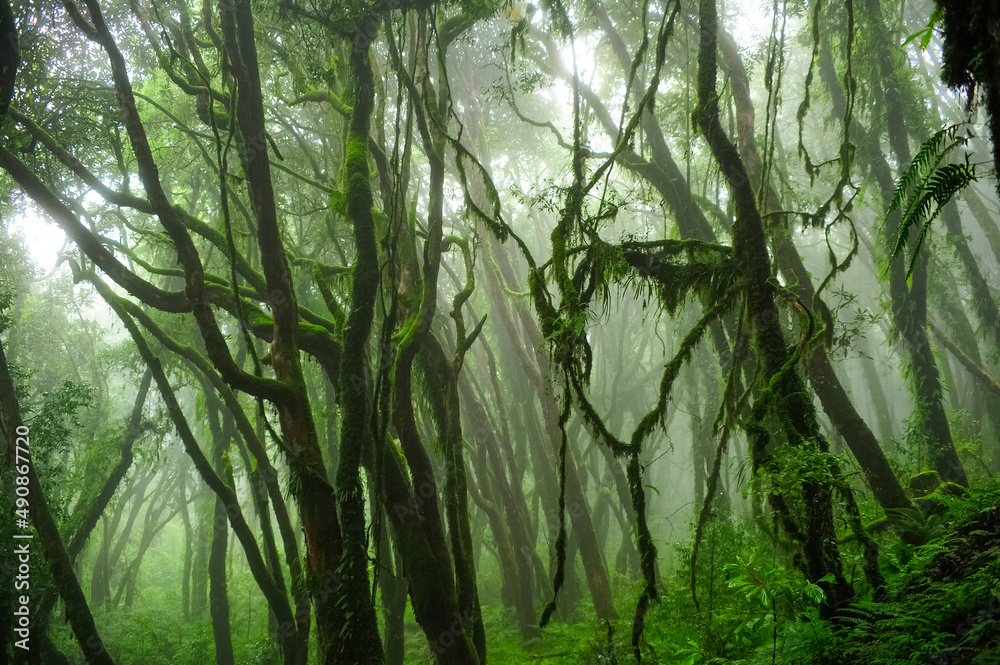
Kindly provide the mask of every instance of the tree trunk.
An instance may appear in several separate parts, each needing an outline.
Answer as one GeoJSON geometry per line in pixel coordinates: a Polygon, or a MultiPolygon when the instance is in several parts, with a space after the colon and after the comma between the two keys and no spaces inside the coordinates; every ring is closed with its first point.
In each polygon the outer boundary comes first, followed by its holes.
{"type": "Polygon", "coordinates": [[[986,237],[997,265],[1000,266],[1000,228],[976,191],[974,185],[964,189],[962,196],[968,204],[970,211],[986,237]]]}
{"type": "MultiPolygon", "coordinates": [[[[877,439],[857,410],[836,374],[824,345],[818,344],[803,364],[807,375],[831,422],[853,453],[876,499],[883,508],[889,511],[913,507],[889,464],[877,439]]],[[[720,30],[721,52],[729,74],[736,108],[739,152],[754,189],[762,185],[763,164],[756,146],[754,123],[755,112],[750,98],[749,83],[736,44],[728,34],[720,30]]],[[[775,246],[775,260],[786,281],[807,306],[813,308],[828,326],[833,324],[827,306],[816,297],[810,276],[793,241],[786,215],[771,214],[767,230],[775,246]]],[[[781,210],[777,194],[768,184],[764,213],[781,210]]],[[[827,336],[832,336],[832,330],[827,330],[827,336]]]]}
{"type": "Polygon", "coordinates": [[[217,498],[215,503],[213,525],[213,535],[208,564],[209,588],[209,607],[215,647],[215,662],[219,665],[234,665],[234,658],[230,622],[230,613],[226,579],[226,558],[228,535],[226,508],[221,499],[217,498]]]}
{"type": "Polygon", "coordinates": [[[202,618],[207,609],[208,589],[208,560],[211,534],[213,524],[214,500],[209,496],[195,499],[195,518],[191,581],[191,615],[195,620],[202,618]]]}
{"type": "Polygon", "coordinates": [[[890,409],[877,367],[876,360],[870,357],[861,358],[862,369],[868,389],[868,394],[875,412],[879,430],[880,438],[884,441],[889,441],[893,436],[893,427],[890,409]]]}
{"type": "MultiPolygon", "coordinates": [[[[928,443],[933,463],[942,480],[967,486],[967,479],[953,442],[943,403],[940,377],[927,336],[926,323],[926,300],[927,256],[923,254],[917,258],[909,285],[907,281],[904,256],[900,256],[889,266],[889,290],[892,302],[892,315],[899,338],[910,357],[915,398],[914,421],[910,424],[928,443]]],[[[903,103],[899,86],[891,85],[885,87],[886,103],[886,120],[890,144],[901,170],[910,164],[911,157],[903,115],[903,103]]],[[[879,0],[866,0],[867,19],[873,23],[880,40],[878,53],[881,76],[891,81],[903,75],[895,70],[892,51],[896,48],[883,22],[879,0]]],[[[901,215],[897,209],[886,221],[885,233],[888,238],[897,238],[901,215]]],[[[880,181],[886,177],[875,173],[882,186],[883,200],[888,203],[895,189],[890,176],[885,184],[880,181]]]]}
{"type": "MultiPolygon", "coordinates": [[[[826,453],[826,443],[820,434],[813,404],[806,388],[794,366],[786,367],[789,356],[780,324],[781,318],[775,300],[775,287],[771,281],[769,253],[763,224],[746,168],[737,149],[731,142],[720,125],[716,87],[718,17],[715,0],[700,0],[700,45],[698,59],[698,105],[695,116],[713,155],[728,180],[737,215],[733,230],[733,248],[736,264],[746,283],[746,308],[755,338],[758,357],[767,381],[776,383],[772,409],[782,423],[790,444],[815,448],[826,453]]],[[[853,590],[844,577],[833,524],[832,492],[829,486],[811,481],[802,483],[802,491],[806,506],[806,522],[801,540],[808,578],[815,583],[829,573],[834,574],[834,583],[822,583],[828,600],[825,606],[827,614],[848,603],[853,598],[853,590]]],[[[764,450],[769,435],[760,421],[746,423],[754,442],[756,464],[763,462],[764,450]]],[[[785,511],[778,505],[779,514],[785,511]]],[[[772,494],[772,502],[779,498],[772,494]]]]}
{"type": "MultiPolygon", "coordinates": [[[[541,368],[543,360],[529,355],[526,345],[530,344],[537,354],[542,353],[542,336],[533,319],[521,316],[524,329],[524,338],[517,328],[499,284],[499,275],[488,270],[488,286],[492,301],[501,313],[500,317],[519,362],[541,404],[545,435],[549,442],[551,453],[557,457],[562,439],[558,424],[559,409],[547,385],[541,368]]],[[[601,620],[610,620],[616,617],[611,591],[609,577],[601,546],[597,539],[588,505],[585,499],[569,446],[567,453],[566,478],[566,504],[571,520],[572,528],[580,544],[580,552],[597,617],[601,620]]],[[[501,267],[506,263],[506,247],[491,241],[494,253],[501,267]]],[[[511,273],[507,281],[514,288],[519,288],[511,273]]]]}
{"type": "MultiPolygon", "coordinates": [[[[377,552],[379,570],[378,585],[382,603],[384,665],[404,665],[404,651],[406,596],[406,583],[402,576],[403,572],[401,558],[395,545],[391,540],[384,520],[379,520],[379,541],[377,552]]],[[[370,499],[371,505],[376,505],[376,496],[370,499]]]]}
{"type": "Polygon", "coordinates": [[[181,483],[181,515],[185,531],[183,567],[182,572],[182,611],[185,620],[190,620],[191,611],[191,576],[193,556],[193,545],[194,535],[188,510],[186,492],[186,483],[181,483]]]}
{"type": "MultiPolygon", "coordinates": [[[[226,562],[229,532],[225,504],[217,495],[214,508],[212,538],[208,564],[209,588],[209,610],[214,640],[216,665],[234,665],[234,658],[230,620],[226,562]]],[[[206,407],[209,412],[208,422],[214,445],[213,462],[216,472],[232,489],[234,485],[231,465],[227,470],[231,431],[225,431],[219,422],[218,400],[207,398],[212,393],[206,393],[206,407]]],[[[266,513],[258,516],[262,519],[270,519],[266,513]]]]}

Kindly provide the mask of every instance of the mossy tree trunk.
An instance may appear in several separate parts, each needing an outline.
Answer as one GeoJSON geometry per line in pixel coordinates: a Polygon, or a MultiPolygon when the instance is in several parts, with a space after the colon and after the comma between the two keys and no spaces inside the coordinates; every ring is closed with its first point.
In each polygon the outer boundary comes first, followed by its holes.
{"type": "MultiPolygon", "coordinates": [[[[745,305],[766,387],[757,400],[769,399],[768,409],[780,424],[789,444],[825,454],[828,446],[820,431],[810,394],[791,360],[781,327],[781,317],[775,300],[776,290],[772,281],[769,254],[764,226],[745,164],[720,124],[716,86],[718,15],[715,0],[701,0],[699,9],[698,102],[695,117],[714,157],[728,182],[736,213],[733,234],[734,258],[744,284],[745,305]]],[[[806,512],[805,525],[796,527],[772,492],[772,503],[780,513],[785,513],[784,522],[792,537],[800,541],[807,577],[815,583],[828,574],[833,574],[834,582],[823,582],[828,613],[848,603],[853,597],[853,589],[844,577],[833,522],[832,490],[830,481],[821,478],[801,480],[806,512]]],[[[762,422],[749,424],[756,466],[768,465],[766,448],[769,435],[762,422]]]]}
{"type": "MultiPolygon", "coordinates": [[[[775,261],[789,286],[819,320],[831,327],[833,320],[825,303],[816,296],[811,278],[794,243],[787,215],[776,213],[783,208],[771,183],[763,183],[763,163],[756,145],[754,124],[755,112],[750,97],[749,82],[735,42],[728,34],[720,29],[719,38],[722,60],[729,75],[736,111],[736,122],[739,152],[753,187],[757,191],[765,185],[763,213],[767,213],[766,231],[774,244],[775,261]]],[[[878,440],[857,410],[835,371],[824,343],[816,343],[814,349],[807,352],[804,369],[828,417],[857,460],[876,499],[883,508],[890,511],[913,507],[884,454],[878,440]]],[[[832,339],[832,331],[828,330],[823,339],[832,339]]]]}

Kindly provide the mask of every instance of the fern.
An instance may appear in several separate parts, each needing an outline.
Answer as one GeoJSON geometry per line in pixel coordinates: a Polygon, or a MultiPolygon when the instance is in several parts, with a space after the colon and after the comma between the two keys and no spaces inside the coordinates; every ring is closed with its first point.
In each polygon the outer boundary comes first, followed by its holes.
{"type": "Polygon", "coordinates": [[[883,224],[887,224],[890,216],[897,210],[901,210],[901,217],[891,249],[889,259],[890,264],[902,254],[909,243],[911,227],[917,227],[919,232],[913,246],[906,274],[908,279],[913,271],[920,248],[933,222],[953,196],[978,178],[975,165],[969,163],[967,153],[963,163],[943,163],[956,147],[967,145],[969,137],[957,135],[961,125],[952,125],[937,132],[922,145],[906,170],[898,179],[893,197],[886,211],[883,224]]]}
{"type": "Polygon", "coordinates": [[[908,169],[899,177],[893,199],[886,213],[888,215],[898,208],[905,198],[906,193],[917,180],[919,175],[925,172],[930,167],[937,164],[958,142],[964,141],[956,138],[960,125],[953,125],[940,130],[922,144],[916,155],[912,159],[908,169]]]}

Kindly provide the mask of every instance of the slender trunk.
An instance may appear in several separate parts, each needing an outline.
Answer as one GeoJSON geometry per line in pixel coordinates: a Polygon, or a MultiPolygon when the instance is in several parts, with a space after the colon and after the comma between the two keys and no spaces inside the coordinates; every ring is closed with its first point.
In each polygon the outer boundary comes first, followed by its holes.
{"type": "MultiPolygon", "coordinates": [[[[566,478],[566,506],[571,519],[572,528],[580,544],[580,551],[597,618],[603,620],[610,620],[616,617],[606,563],[594,529],[590,511],[582,490],[570,447],[567,451],[566,478]]],[[[527,350],[525,341],[538,353],[542,353],[543,345],[542,335],[532,318],[521,316],[525,336],[518,330],[499,285],[499,276],[488,270],[488,287],[495,304],[501,311],[501,319],[521,366],[541,404],[545,435],[553,455],[557,456],[562,441],[558,423],[559,409],[546,383],[541,363],[546,362],[544,356],[531,358],[527,350]]],[[[494,243],[494,251],[498,257],[505,252],[504,246],[494,243]]],[[[555,481],[553,460],[552,465],[552,478],[556,483],[550,488],[557,488],[559,484],[555,481]]],[[[517,284],[508,278],[508,282],[517,288],[517,284]]]]}
{"type": "Polygon", "coordinates": [[[402,330],[391,366],[391,412],[402,455],[413,481],[413,494],[397,486],[397,468],[386,460],[386,489],[400,544],[414,613],[440,663],[476,664],[485,660],[485,641],[475,583],[462,452],[459,405],[455,386],[457,367],[446,369],[441,378],[448,383],[434,399],[440,400],[433,415],[442,439],[445,462],[444,512],[450,528],[450,544],[445,534],[434,467],[422,438],[414,407],[413,372],[418,355],[426,363],[428,354],[439,355],[439,345],[430,332],[438,300],[438,279],[442,260],[443,242],[445,163],[448,86],[447,76],[440,76],[432,83],[428,63],[431,46],[437,44],[439,63],[443,63],[447,40],[428,41],[430,14],[421,8],[416,14],[415,57],[412,77],[403,71],[398,52],[392,51],[393,62],[405,79],[411,98],[413,112],[429,165],[429,176],[423,264],[419,273],[408,270],[412,262],[402,257],[404,274],[392,288],[399,289],[399,311],[392,314],[403,316],[402,330]],[[400,500],[415,502],[421,519],[414,523],[412,512],[400,504],[400,500]]]}
{"type": "Polygon", "coordinates": [[[180,488],[181,516],[184,527],[185,538],[184,543],[184,556],[182,574],[182,610],[185,621],[190,619],[191,599],[191,574],[193,558],[193,544],[194,536],[187,504],[186,489],[186,483],[182,483],[180,488]]]}
{"type": "Polygon", "coordinates": [[[476,472],[475,477],[468,478],[470,494],[477,506],[485,513],[492,533],[501,574],[501,601],[504,606],[514,609],[517,614],[519,628],[523,641],[537,636],[536,618],[533,605],[530,570],[521,567],[523,559],[515,555],[516,549],[512,542],[512,535],[509,531],[500,510],[502,502],[497,500],[490,477],[491,470],[486,459],[485,448],[480,447],[478,455],[472,457],[476,472]]]}
{"type": "Polygon", "coordinates": [[[331,483],[335,483],[339,459],[339,443],[337,435],[336,398],[336,388],[330,381],[329,376],[323,375],[326,431],[325,436],[328,461],[328,477],[331,483]]]}
{"type": "MultiPolygon", "coordinates": [[[[111,552],[108,564],[110,570],[116,569],[119,561],[131,536],[135,522],[147,498],[146,492],[156,475],[155,473],[140,481],[138,491],[133,494],[133,500],[129,515],[114,547],[111,552]]],[[[116,532],[116,528],[111,528],[112,536],[116,532]]]]}
{"type": "MultiPolygon", "coordinates": [[[[125,607],[129,610],[133,607],[142,560],[156,536],[162,529],[176,514],[176,510],[169,515],[161,522],[159,518],[170,502],[166,496],[159,504],[154,501],[149,504],[144,521],[138,549],[136,555],[126,568],[119,582],[118,589],[112,602],[112,606],[117,606],[124,596],[125,607]]],[[[164,479],[161,486],[172,484],[172,480],[164,479]]],[[[171,489],[167,488],[163,492],[169,495],[171,489]]]]}
{"type": "Polygon", "coordinates": [[[548,545],[548,567],[536,572],[536,596],[543,602],[550,600],[552,593],[552,585],[551,578],[555,570],[555,557],[554,544],[559,524],[558,507],[558,482],[555,472],[555,466],[549,449],[545,443],[545,438],[534,403],[522,402],[521,408],[527,428],[526,436],[529,449],[534,481],[533,493],[535,497],[536,515],[540,506],[541,514],[536,521],[536,527],[544,527],[543,539],[548,545]]]}
{"type": "Polygon", "coordinates": [[[66,549],[74,560],[82,550],[91,532],[117,490],[118,486],[131,467],[134,458],[132,446],[145,429],[141,421],[142,412],[151,382],[151,373],[146,371],[141,380],[125,436],[121,445],[121,459],[109,475],[97,496],[91,502],[66,549]]]}
{"type": "Polygon", "coordinates": [[[195,517],[191,580],[191,615],[193,619],[198,620],[203,616],[207,608],[208,588],[208,561],[210,538],[213,521],[214,500],[209,496],[196,499],[194,513],[195,517]]]}
{"type": "Polygon", "coordinates": [[[997,266],[1000,266],[1000,228],[990,212],[985,205],[974,187],[967,187],[963,192],[963,197],[968,204],[971,212],[987,239],[997,266]]]}
{"type": "Polygon", "coordinates": [[[256,539],[245,519],[239,504],[238,496],[214,470],[198,444],[163,369],[162,365],[149,346],[135,322],[128,314],[120,299],[100,280],[92,274],[86,276],[94,285],[125,326],[144,361],[151,371],[172,422],[190,459],[201,477],[214,493],[224,501],[229,522],[241,544],[254,579],[283,628],[278,635],[286,665],[293,665],[298,663],[295,619],[284,590],[280,588],[270,574],[257,546],[256,539]]]}
{"type": "Polygon", "coordinates": [[[109,570],[110,544],[112,533],[109,529],[106,521],[102,521],[102,542],[96,558],[91,577],[91,603],[98,605],[105,603],[110,595],[109,570]]]}
{"type": "MultiPolygon", "coordinates": [[[[866,484],[871,488],[876,499],[885,510],[911,508],[910,501],[889,464],[877,439],[856,409],[833,368],[825,345],[818,345],[805,362],[805,371],[831,422],[851,450],[865,475],[866,484]]],[[[736,108],[739,153],[755,190],[762,186],[763,164],[755,143],[754,110],[750,97],[749,84],[736,44],[728,34],[720,30],[721,52],[729,74],[736,108]]],[[[816,298],[810,273],[806,269],[794,243],[786,215],[770,214],[767,231],[775,246],[775,259],[785,279],[807,306],[812,307],[827,326],[833,325],[826,304],[816,298]]],[[[768,182],[764,212],[781,210],[777,194],[768,182]]],[[[832,330],[827,330],[827,336],[832,337],[832,330]]]]}
{"type": "MultiPolygon", "coordinates": [[[[952,293],[942,296],[937,306],[941,312],[946,329],[950,330],[956,346],[964,352],[976,367],[985,367],[974,329],[969,320],[967,312],[962,306],[962,299],[952,293]]],[[[976,373],[969,371],[965,362],[959,358],[960,364],[965,368],[974,381],[972,387],[972,415],[982,431],[986,420],[990,420],[995,427],[1000,420],[1000,397],[985,387],[981,381],[976,380],[976,373]]],[[[980,444],[987,443],[985,439],[980,444]]],[[[1000,464],[1000,457],[996,460],[1000,464]]]]}
{"type": "MultiPolygon", "coordinates": [[[[588,586],[598,620],[610,621],[617,616],[611,593],[610,581],[601,544],[597,537],[588,503],[584,494],[572,452],[572,447],[568,447],[566,457],[566,472],[565,479],[566,491],[565,504],[571,520],[572,530],[578,545],[588,586]]],[[[558,455],[561,437],[558,424],[558,408],[551,394],[538,390],[539,396],[543,403],[543,414],[545,425],[553,455],[558,455]]],[[[568,557],[566,562],[573,562],[568,557]]]]}
{"type": "MultiPolygon", "coordinates": [[[[141,421],[142,412],[151,381],[151,373],[145,372],[141,380],[136,398],[121,448],[121,459],[111,473],[98,494],[92,501],[67,548],[70,558],[75,562],[90,534],[117,490],[118,486],[131,467],[134,457],[131,447],[145,429],[141,421]]],[[[109,555],[110,541],[121,515],[122,506],[120,503],[114,521],[115,528],[109,530],[107,522],[103,522],[103,537],[96,561],[91,583],[91,602],[98,605],[110,596],[109,571],[109,555]]],[[[55,601],[54,593],[47,589],[39,603],[38,618],[40,624],[44,627],[55,601]]]]}
{"type": "Polygon", "coordinates": [[[969,245],[962,228],[961,219],[956,202],[952,201],[945,206],[942,215],[949,241],[951,242],[968,278],[972,297],[972,309],[983,326],[985,335],[992,340],[993,349],[1000,350],[1000,313],[991,293],[990,288],[969,245]]]}
{"type": "MultiPolygon", "coordinates": [[[[307,657],[311,611],[303,577],[298,544],[285,501],[278,484],[278,473],[272,464],[263,443],[264,427],[261,408],[256,409],[257,425],[251,423],[238,399],[228,385],[223,381],[207,359],[191,347],[180,344],[161,329],[141,309],[122,299],[117,299],[117,304],[121,305],[161,342],[167,348],[187,360],[203,387],[207,406],[224,414],[225,431],[231,432],[235,425],[235,440],[245,468],[251,469],[249,483],[256,512],[260,520],[268,568],[280,589],[285,589],[281,566],[270,521],[269,499],[280,534],[291,581],[291,590],[294,601],[297,645],[294,652],[302,665],[307,657]],[[218,403],[217,396],[221,396],[225,409],[218,403]]],[[[237,360],[240,367],[244,362],[245,345],[241,347],[237,360]]],[[[206,552],[207,544],[203,538],[199,542],[199,552],[206,552]]],[[[206,574],[204,558],[199,569],[206,574]]],[[[205,594],[203,583],[200,596],[203,601],[205,594]]]]}
{"type": "Polygon", "coordinates": [[[226,577],[226,560],[228,536],[229,534],[226,522],[225,504],[218,497],[215,503],[213,525],[213,533],[208,564],[209,588],[209,607],[215,647],[215,662],[219,665],[233,665],[234,661],[230,621],[230,613],[226,577]]]}
{"type": "MultiPolygon", "coordinates": [[[[407,463],[397,447],[387,442],[385,446],[382,474],[386,514],[393,527],[394,539],[401,556],[403,576],[406,581],[414,616],[421,627],[440,665],[478,665],[478,656],[464,626],[472,618],[458,615],[452,572],[440,530],[440,515],[436,502],[436,485],[432,475],[415,475],[412,490],[406,471],[407,463]],[[429,535],[428,523],[433,530],[429,535]]],[[[413,439],[415,427],[411,413],[407,423],[411,430],[406,434],[413,439]]],[[[419,436],[414,442],[419,444],[419,436]]]]}
{"type": "MultiPolygon", "coordinates": [[[[485,351],[493,397],[498,409],[500,437],[486,435],[488,458],[494,469],[494,476],[498,483],[499,491],[510,526],[511,540],[524,579],[523,583],[532,588],[532,568],[544,572],[544,566],[535,548],[535,539],[527,503],[522,484],[528,460],[526,455],[517,453],[512,443],[508,415],[498,374],[495,357],[488,340],[484,337],[476,345],[485,351]],[[510,479],[504,471],[505,463],[510,479]]],[[[473,418],[471,422],[485,422],[481,419],[473,418]]],[[[483,394],[480,406],[487,401],[483,394]]],[[[489,414],[483,407],[482,412],[489,414]]]]}
{"type": "Polygon", "coordinates": [[[983,386],[994,394],[1000,397],[1000,381],[990,375],[982,366],[977,363],[961,348],[952,340],[938,327],[934,323],[930,323],[930,327],[945,348],[953,354],[963,365],[983,386]]]}
{"type": "Polygon", "coordinates": [[[861,358],[862,369],[868,389],[868,395],[871,400],[879,430],[879,434],[882,441],[889,441],[893,436],[893,427],[891,413],[888,402],[877,367],[876,362],[872,357],[861,358]]]}
{"type": "MultiPolygon", "coordinates": [[[[209,586],[209,610],[214,640],[216,665],[234,665],[234,658],[230,620],[226,562],[229,533],[225,503],[217,496],[214,508],[212,538],[208,564],[209,586]]],[[[214,444],[213,463],[217,474],[233,489],[234,485],[231,466],[227,469],[231,432],[226,432],[219,422],[218,402],[213,397],[205,403],[209,410],[209,426],[214,444]]],[[[266,520],[268,516],[264,514],[262,518],[266,520]]]]}
{"type": "MultiPolygon", "coordinates": [[[[404,639],[406,600],[406,583],[402,576],[402,566],[398,548],[391,540],[384,520],[379,520],[379,542],[377,550],[377,559],[379,568],[378,585],[382,603],[384,665],[403,665],[405,644],[404,639]]],[[[374,495],[371,499],[372,506],[376,503],[374,495]]]]}
{"type": "Polygon", "coordinates": [[[522,510],[526,513],[526,505],[519,509],[502,465],[494,431],[485,425],[487,418],[486,409],[473,393],[468,379],[462,376],[459,382],[462,392],[462,404],[466,411],[466,423],[479,425],[472,428],[470,434],[478,452],[472,456],[478,481],[470,480],[470,493],[478,505],[486,514],[493,534],[500,560],[503,602],[517,611],[522,638],[526,640],[537,635],[537,618],[534,611],[532,588],[532,562],[527,551],[526,530],[522,521],[522,510]]]}
{"type": "MultiPolygon", "coordinates": [[[[257,240],[273,321],[270,357],[276,380],[271,398],[278,412],[285,442],[306,543],[307,578],[312,589],[321,662],[327,663],[376,663],[382,658],[374,607],[367,589],[367,553],[364,548],[364,501],[359,491],[358,466],[342,458],[337,480],[337,496],[328,482],[296,341],[300,312],[279,224],[266,141],[267,134],[253,19],[249,3],[219,3],[223,40],[238,92],[235,113],[243,139],[247,189],[255,222],[257,240]],[[345,519],[347,532],[342,535],[340,520],[345,519]]],[[[352,118],[362,119],[363,126],[352,123],[346,167],[350,190],[347,204],[354,224],[360,206],[368,205],[366,213],[370,218],[371,197],[359,198],[354,185],[360,177],[367,186],[367,124],[371,106],[364,81],[355,83],[360,94],[352,118]]],[[[284,657],[297,661],[297,625],[285,598],[280,609],[271,604],[283,626],[278,635],[288,634],[284,657]]],[[[368,44],[355,44],[352,51],[351,68],[353,74],[368,72],[368,44]]],[[[354,286],[369,281],[363,266],[356,266],[354,286]]],[[[261,576],[271,593],[280,592],[265,569],[261,576]]],[[[364,439],[349,436],[350,446],[359,452],[364,439]]],[[[345,357],[360,350],[345,343],[345,357]]],[[[186,265],[190,290],[193,275],[186,265]]],[[[352,372],[347,381],[361,375],[352,372]]],[[[239,372],[229,373],[250,380],[239,372]]],[[[199,321],[204,336],[206,326],[199,321]]]]}

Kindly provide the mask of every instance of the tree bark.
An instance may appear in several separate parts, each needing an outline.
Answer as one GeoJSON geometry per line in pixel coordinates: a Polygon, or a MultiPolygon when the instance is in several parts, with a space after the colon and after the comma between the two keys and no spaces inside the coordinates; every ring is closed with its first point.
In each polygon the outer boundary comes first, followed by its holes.
{"type": "MultiPolygon", "coordinates": [[[[736,220],[733,229],[733,247],[736,264],[746,283],[746,309],[754,334],[763,375],[775,391],[772,410],[783,424],[788,441],[791,445],[815,447],[826,453],[826,442],[820,434],[814,407],[804,384],[795,367],[788,365],[789,356],[780,324],[781,319],[775,300],[775,289],[770,277],[770,262],[764,227],[747,171],[737,149],[730,141],[720,124],[716,86],[718,17],[715,0],[700,0],[700,43],[698,59],[698,104],[695,116],[713,155],[727,179],[735,206],[736,220]]],[[[853,599],[853,590],[844,577],[833,522],[831,489],[821,483],[806,481],[802,487],[806,508],[806,524],[801,539],[808,577],[815,583],[830,572],[835,582],[822,584],[828,601],[824,605],[827,615],[853,599]]],[[[769,435],[762,423],[749,423],[759,465],[769,435]]]]}
{"type": "MultiPolygon", "coordinates": [[[[850,399],[832,365],[825,345],[817,344],[804,363],[804,369],[831,422],[845,441],[858,462],[876,499],[885,510],[897,510],[913,507],[890,465],[877,439],[850,399]]],[[[776,191],[768,184],[763,212],[771,222],[764,224],[775,246],[775,260],[786,281],[807,307],[812,307],[829,326],[832,322],[827,306],[815,296],[814,287],[793,240],[786,215],[774,214],[781,208],[776,191]]],[[[762,186],[763,164],[756,146],[754,124],[755,112],[750,98],[749,83],[736,44],[728,34],[720,30],[720,50],[728,73],[736,109],[739,153],[745,165],[752,185],[756,190],[762,186]]]]}
{"type": "MultiPolygon", "coordinates": [[[[234,665],[234,658],[230,619],[226,560],[229,534],[225,503],[217,496],[214,508],[212,537],[208,565],[209,587],[209,611],[214,641],[216,665],[234,665]]],[[[231,467],[227,468],[231,431],[225,431],[219,420],[219,408],[206,399],[206,406],[209,410],[208,424],[213,441],[213,463],[216,473],[235,491],[231,467]]],[[[280,569],[271,572],[277,578],[280,574],[280,569]]],[[[266,513],[258,516],[262,519],[270,519],[266,513]]]]}
{"type": "Polygon", "coordinates": [[[376,297],[379,289],[378,257],[372,208],[373,201],[368,163],[370,122],[374,100],[374,88],[368,41],[351,44],[350,71],[354,86],[354,104],[349,124],[345,162],[348,214],[352,223],[357,255],[352,283],[351,307],[346,324],[340,371],[340,398],[343,409],[336,481],[338,510],[342,532],[342,547],[336,603],[341,607],[331,606],[345,626],[342,639],[331,645],[333,656],[326,662],[347,665],[382,662],[382,648],[374,607],[368,600],[368,560],[365,527],[364,497],[360,479],[360,470],[364,448],[372,446],[366,376],[367,372],[366,346],[371,332],[376,297]]]}
{"type": "MultiPolygon", "coordinates": [[[[917,258],[909,286],[905,272],[905,256],[900,256],[889,265],[889,288],[892,304],[891,310],[899,338],[910,357],[915,397],[914,426],[916,431],[926,437],[934,466],[943,480],[967,487],[968,481],[954,445],[943,403],[940,377],[928,340],[926,326],[926,297],[927,259],[925,254],[917,258]]],[[[889,85],[885,87],[886,119],[890,146],[902,170],[910,164],[911,156],[903,114],[903,101],[900,91],[901,86],[889,85]]],[[[867,19],[873,23],[880,44],[877,52],[881,76],[892,81],[901,76],[894,65],[893,50],[898,48],[892,41],[884,24],[879,0],[866,0],[867,19]]],[[[896,210],[886,221],[885,233],[888,238],[897,238],[901,215],[896,210]]],[[[890,176],[887,186],[881,182],[883,199],[887,204],[895,190],[890,176]]]]}
{"type": "Polygon", "coordinates": [[[862,368],[868,389],[869,396],[873,403],[872,405],[876,415],[880,437],[884,441],[889,441],[893,436],[893,425],[888,401],[879,374],[876,359],[869,357],[861,358],[862,368]]]}

